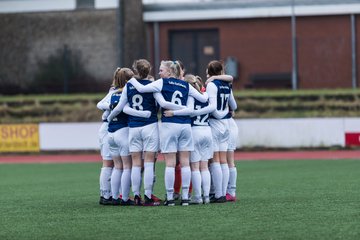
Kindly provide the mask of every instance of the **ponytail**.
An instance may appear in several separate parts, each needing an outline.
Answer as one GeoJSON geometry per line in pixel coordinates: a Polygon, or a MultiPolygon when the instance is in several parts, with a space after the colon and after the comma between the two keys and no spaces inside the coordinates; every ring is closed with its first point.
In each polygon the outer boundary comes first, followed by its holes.
{"type": "Polygon", "coordinates": [[[187,74],[186,76],[185,74],[184,80],[193,86],[197,91],[201,93],[202,85],[202,81],[200,77],[199,76],[195,76],[191,74],[187,74]]]}
{"type": "Polygon", "coordinates": [[[180,77],[181,71],[181,67],[178,61],[161,61],[161,65],[162,65],[168,68],[171,75],[172,76],[179,79],[180,77]]]}

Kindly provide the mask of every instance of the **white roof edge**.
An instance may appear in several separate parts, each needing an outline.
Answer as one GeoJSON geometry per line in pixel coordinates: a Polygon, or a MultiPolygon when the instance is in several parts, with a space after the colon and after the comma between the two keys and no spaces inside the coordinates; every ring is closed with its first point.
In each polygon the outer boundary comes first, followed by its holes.
{"type": "MultiPolygon", "coordinates": [[[[177,21],[187,21],[206,20],[229,19],[254,18],[283,17],[292,16],[292,11],[291,6],[283,6],[279,7],[269,7],[243,8],[225,9],[197,10],[175,11],[162,11],[144,12],[143,17],[145,22],[154,22],[177,21]]],[[[295,6],[294,10],[295,16],[314,16],[335,15],[360,14],[360,4],[334,4],[332,5],[322,5],[300,6],[295,6]]]]}
{"type": "Polygon", "coordinates": [[[37,0],[33,1],[1,1],[0,4],[0,13],[8,13],[31,12],[38,12],[59,11],[70,11],[76,9],[76,1],[72,0],[55,1],[43,0],[37,0]]]}
{"type": "MultiPolygon", "coordinates": [[[[0,14],[5,13],[23,13],[38,12],[61,11],[71,11],[76,10],[77,7],[76,0],[64,0],[60,1],[48,0],[33,0],[29,1],[19,0],[4,0],[0,2],[0,14]]],[[[99,10],[106,9],[116,9],[118,6],[118,0],[94,0],[94,8],[99,10]]]]}

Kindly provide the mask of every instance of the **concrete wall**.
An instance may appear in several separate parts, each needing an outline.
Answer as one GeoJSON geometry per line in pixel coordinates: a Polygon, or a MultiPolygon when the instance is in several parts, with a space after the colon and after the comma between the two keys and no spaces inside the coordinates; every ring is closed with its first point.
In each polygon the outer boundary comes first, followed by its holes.
{"type": "Polygon", "coordinates": [[[0,71],[1,81],[13,81],[17,83],[26,82],[32,79],[38,68],[37,62],[40,60],[44,61],[48,56],[55,54],[58,49],[62,49],[66,44],[72,52],[79,52],[85,69],[90,75],[99,80],[108,80],[110,85],[113,71],[116,66],[117,60],[116,33],[116,15],[114,10],[101,10],[93,11],[86,10],[82,11],[57,12],[37,13],[5,14],[0,15],[0,43],[2,47],[0,49],[0,71]]]}
{"type": "MultiPolygon", "coordinates": [[[[88,76],[105,83],[103,89],[107,89],[111,82],[113,73],[119,62],[119,37],[123,40],[123,66],[130,67],[134,59],[146,56],[146,49],[144,29],[142,18],[142,4],[141,0],[126,1],[122,9],[123,15],[122,23],[117,17],[117,9],[87,9],[45,12],[19,13],[10,13],[0,14],[0,83],[8,82],[25,85],[32,80],[38,69],[38,62],[46,60],[50,55],[54,55],[58,49],[63,49],[65,45],[74,53],[79,54],[88,76]],[[120,24],[124,31],[122,36],[117,36],[120,24]]],[[[86,84],[86,78],[83,83],[86,84]]]]}

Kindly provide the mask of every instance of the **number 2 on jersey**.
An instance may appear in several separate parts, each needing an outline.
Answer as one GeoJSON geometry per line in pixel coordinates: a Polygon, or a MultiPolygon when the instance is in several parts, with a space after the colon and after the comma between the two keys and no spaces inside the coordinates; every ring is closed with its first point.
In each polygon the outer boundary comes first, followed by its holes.
{"type": "MultiPolygon", "coordinates": [[[[201,115],[197,116],[195,121],[194,122],[195,125],[201,125],[205,126],[208,125],[206,121],[209,117],[209,114],[203,114],[205,115],[201,115]]],[[[201,109],[201,106],[197,105],[195,107],[196,111],[197,110],[201,109]]]]}

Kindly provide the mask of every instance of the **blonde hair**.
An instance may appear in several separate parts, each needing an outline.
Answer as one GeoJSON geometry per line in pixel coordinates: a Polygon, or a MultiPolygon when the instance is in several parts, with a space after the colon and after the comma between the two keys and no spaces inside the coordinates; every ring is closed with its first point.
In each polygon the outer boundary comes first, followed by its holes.
{"type": "Polygon", "coordinates": [[[192,75],[193,74],[187,74],[186,76],[185,74],[184,80],[193,86],[197,91],[201,93],[201,89],[203,86],[201,77],[192,75]]]}
{"type": "Polygon", "coordinates": [[[171,75],[172,76],[179,79],[180,77],[181,71],[181,67],[178,61],[161,61],[161,65],[167,68],[169,71],[171,75]]]}
{"type": "Polygon", "coordinates": [[[113,86],[116,88],[122,88],[126,85],[127,81],[133,77],[134,75],[133,71],[131,69],[127,68],[119,68],[119,67],[115,70],[113,80],[113,86]]]}

